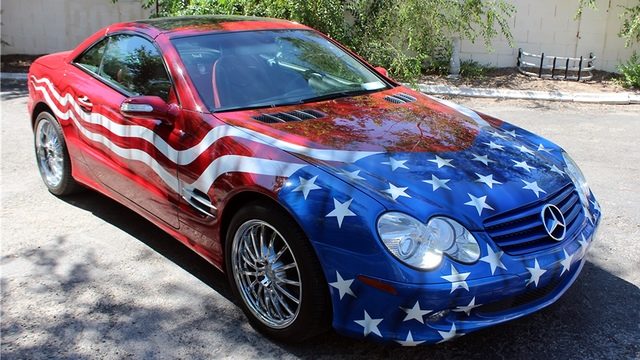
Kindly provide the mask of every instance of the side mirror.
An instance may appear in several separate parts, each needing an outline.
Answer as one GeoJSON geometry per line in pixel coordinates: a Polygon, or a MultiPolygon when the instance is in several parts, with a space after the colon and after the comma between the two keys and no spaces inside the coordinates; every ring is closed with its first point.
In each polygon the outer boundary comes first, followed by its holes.
{"type": "Polygon", "coordinates": [[[374,69],[380,74],[384,76],[384,77],[388,77],[388,71],[383,67],[375,67],[374,69]]]}
{"type": "Polygon", "coordinates": [[[121,114],[126,117],[150,119],[153,120],[160,120],[162,124],[168,125],[172,125],[179,112],[178,106],[174,104],[168,104],[161,98],[157,96],[137,96],[125,99],[121,105],[120,110],[121,114]]]}

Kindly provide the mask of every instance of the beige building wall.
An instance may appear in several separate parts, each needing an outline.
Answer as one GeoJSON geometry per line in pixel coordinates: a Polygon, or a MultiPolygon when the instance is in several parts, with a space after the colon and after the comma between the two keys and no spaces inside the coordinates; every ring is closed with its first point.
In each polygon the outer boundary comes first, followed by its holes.
{"type": "Polygon", "coordinates": [[[640,52],[640,46],[636,44],[630,48],[624,48],[624,41],[617,36],[621,23],[619,16],[622,11],[622,7],[637,4],[637,0],[596,0],[598,10],[585,9],[581,19],[574,20],[578,1],[556,0],[511,0],[516,8],[516,13],[511,20],[511,27],[514,40],[513,49],[503,36],[493,41],[493,52],[488,52],[481,40],[474,44],[464,39],[461,46],[461,58],[474,60],[480,63],[500,67],[515,67],[519,47],[528,52],[553,56],[588,57],[591,52],[597,57],[596,68],[608,71],[615,71],[618,64],[631,56],[634,50],[640,52]]]}
{"type": "MultiPolygon", "coordinates": [[[[493,40],[493,52],[488,52],[481,40],[474,44],[468,41],[462,41],[461,54],[462,59],[471,59],[483,64],[501,67],[515,66],[519,46],[528,52],[559,56],[588,56],[592,51],[597,57],[596,68],[614,72],[619,61],[628,59],[634,50],[640,51],[638,43],[632,48],[624,48],[624,41],[617,36],[621,23],[619,16],[622,10],[621,6],[635,4],[638,0],[597,0],[598,11],[587,9],[581,19],[574,20],[578,0],[511,0],[518,10],[511,20],[512,32],[514,36],[514,49],[503,37],[493,40]]],[[[42,54],[72,49],[85,38],[101,28],[111,23],[149,17],[149,10],[140,9],[141,0],[119,0],[115,5],[109,0],[0,0],[2,11],[1,17],[2,25],[1,38],[10,45],[2,45],[2,54],[42,54]]]]}
{"type": "Polygon", "coordinates": [[[1,18],[2,26],[1,37],[3,41],[2,48],[2,54],[41,54],[68,50],[73,48],[87,37],[103,27],[115,22],[125,21],[149,17],[149,11],[141,9],[141,0],[120,0],[114,5],[111,0],[1,0],[2,13],[1,18]]]}

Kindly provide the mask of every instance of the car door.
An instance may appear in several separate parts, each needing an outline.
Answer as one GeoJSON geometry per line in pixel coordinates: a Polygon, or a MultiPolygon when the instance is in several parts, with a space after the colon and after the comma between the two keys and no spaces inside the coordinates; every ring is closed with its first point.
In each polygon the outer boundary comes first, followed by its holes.
{"type": "Polygon", "coordinates": [[[134,34],[114,34],[104,39],[82,54],[73,62],[74,66],[67,75],[68,81],[74,89],[76,103],[84,112],[83,121],[78,129],[87,149],[84,153],[85,162],[101,183],[170,225],[178,228],[177,206],[179,201],[178,192],[177,168],[174,147],[179,138],[175,127],[157,120],[127,117],[121,114],[120,107],[125,99],[135,96],[158,96],[170,103],[178,103],[175,92],[161,55],[150,39],[134,34]]]}

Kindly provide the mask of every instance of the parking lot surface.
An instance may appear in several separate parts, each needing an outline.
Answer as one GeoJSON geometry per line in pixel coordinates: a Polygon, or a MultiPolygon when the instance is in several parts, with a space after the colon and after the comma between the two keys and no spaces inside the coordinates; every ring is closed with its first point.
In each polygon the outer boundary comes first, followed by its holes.
{"type": "Polygon", "coordinates": [[[545,359],[623,359],[640,358],[640,125],[640,106],[609,106],[517,101],[453,99],[468,106],[506,120],[549,138],[565,148],[581,166],[604,212],[599,238],[592,248],[582,274],[572,288],[557,303],[529,317],[462,337],[450,343],[412,348],[385,346],[347,338],[330,333],[303,344],[283,345],[264,338],[249,326],[240,310],[232,303],[223,275],[205,261],[131,211],[97,193],[87,192],[62,199],[49,194],[42,183],[35,164],[24,83],[5,83],[2,90],[1,147],[1,258],[1,355],[3,359],[70,358],[78,359],[163,358],[377,358],[381,357],[436,359],[466,358],[545,359]]]}

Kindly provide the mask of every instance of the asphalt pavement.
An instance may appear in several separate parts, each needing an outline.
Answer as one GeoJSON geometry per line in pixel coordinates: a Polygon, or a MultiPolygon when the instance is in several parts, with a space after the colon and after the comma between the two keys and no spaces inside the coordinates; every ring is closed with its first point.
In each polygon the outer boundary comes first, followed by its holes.
{"type": "Polygon", "coordinates": [[[604,217],[597,241],[592,247],[582,274],[570,290],[555,304],[526,318],[471,334],[445,344],[407,348],[380,345],[331,333],[296,346],[274,343],[252,330],[241,312],[232,302],[223,275],[205,261],[131,211],[97,193],[87,192],[60,200],[47,192],[38,174],[32,148],[32,134],[27,113],[24,83],[2,83],[1,100],[1,248],[0,259],[1,313],[1,358],[6,359],[70,358],[76,359],[165,358],[203,359],[208,358],[348,358],[494,359],[640,359],[640,144],[640,105],[619,106],[482,99],[453,99],[463,104],[514,123],[551,139],[571,153],[583,170],[602,206],[604,217]]]}

